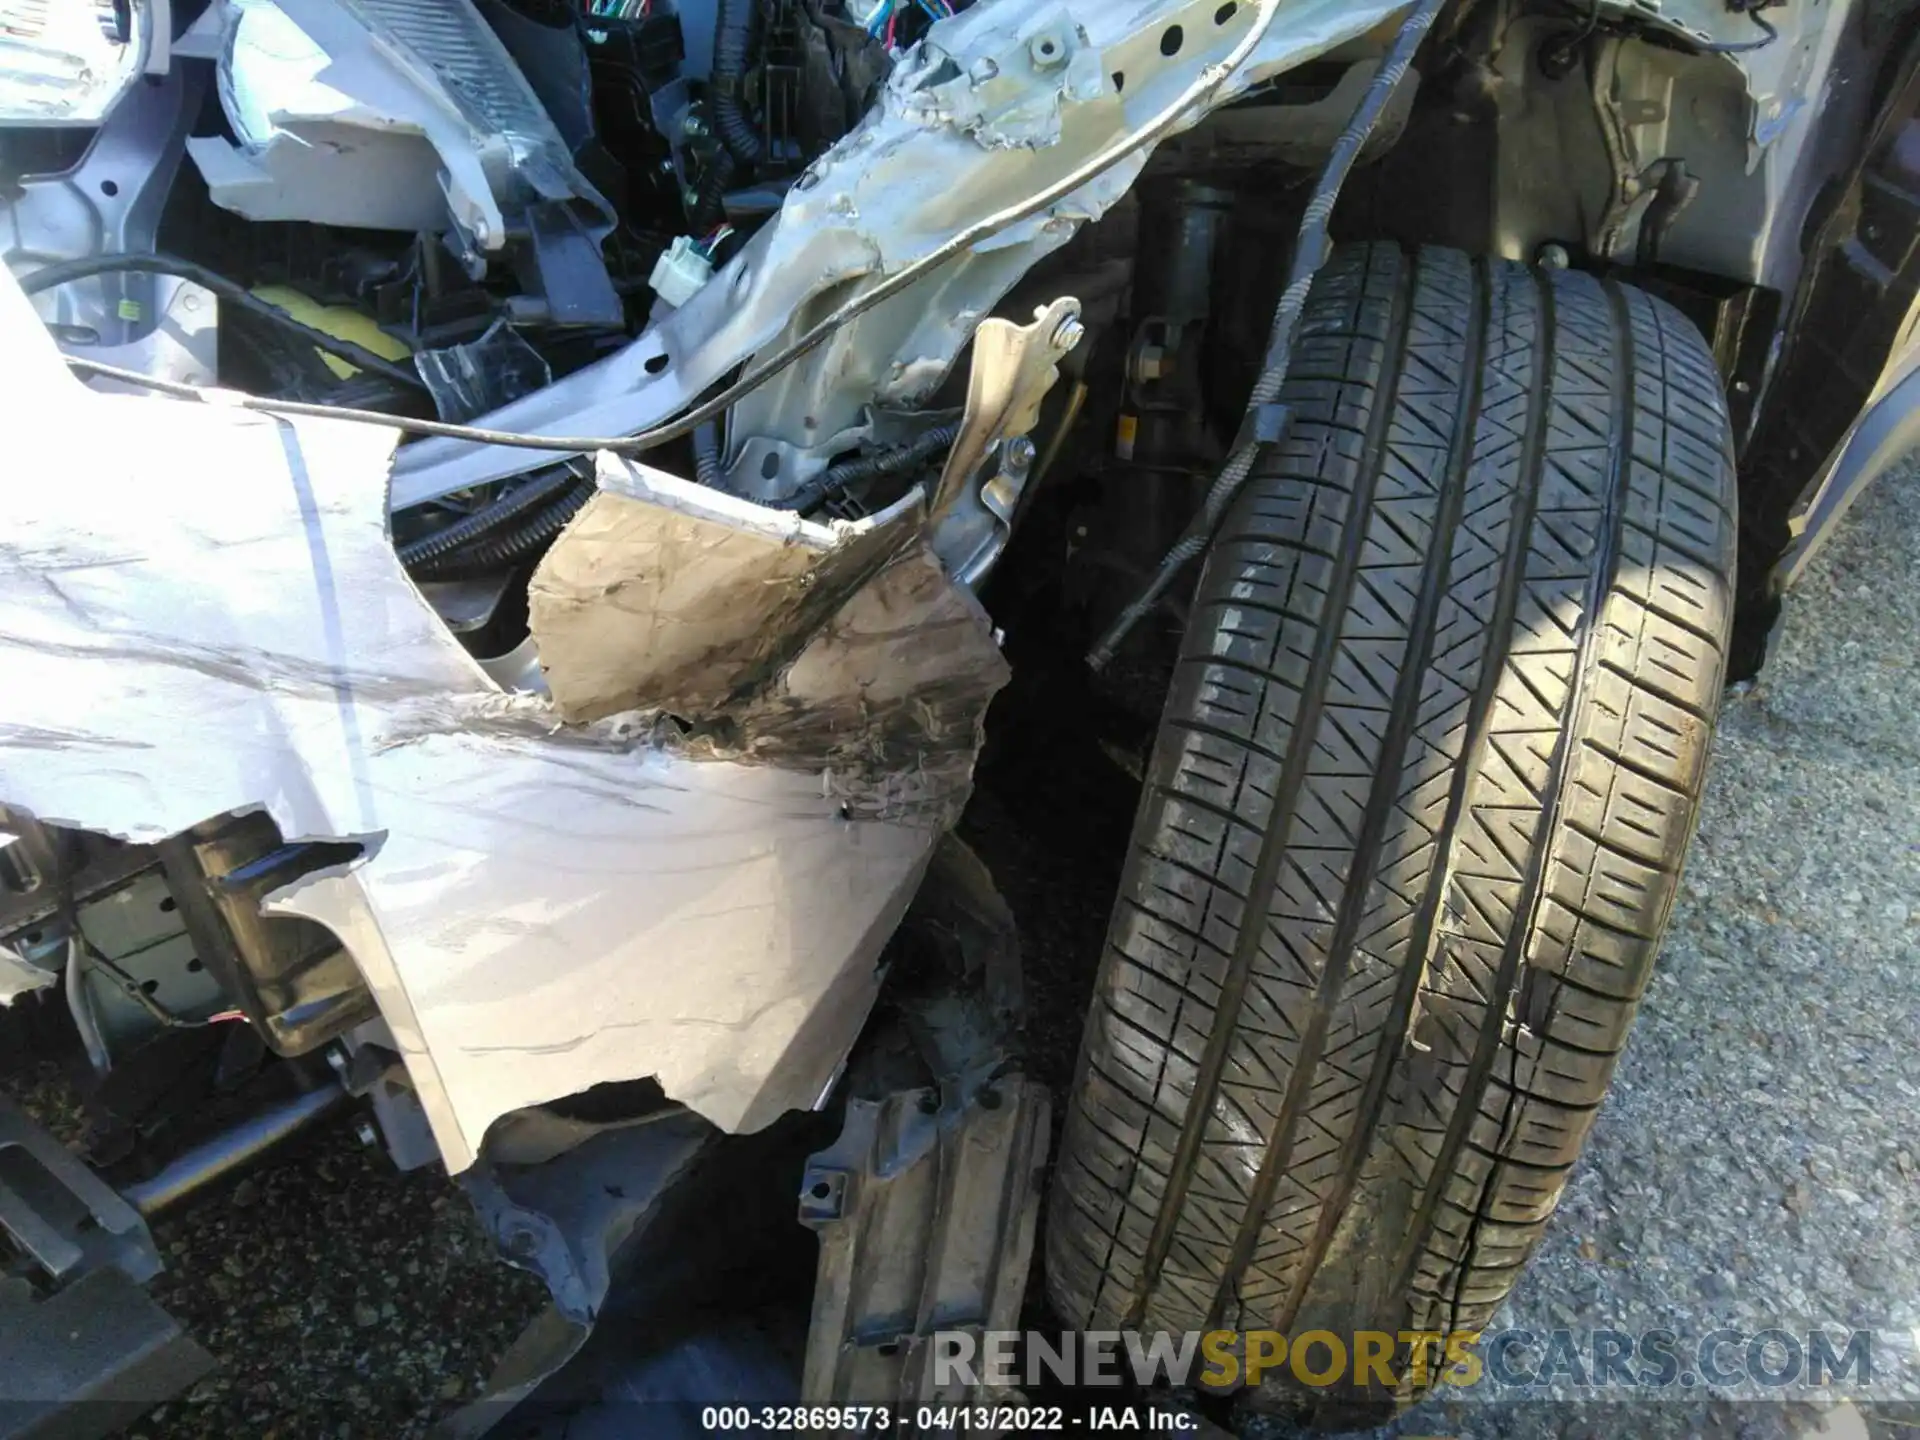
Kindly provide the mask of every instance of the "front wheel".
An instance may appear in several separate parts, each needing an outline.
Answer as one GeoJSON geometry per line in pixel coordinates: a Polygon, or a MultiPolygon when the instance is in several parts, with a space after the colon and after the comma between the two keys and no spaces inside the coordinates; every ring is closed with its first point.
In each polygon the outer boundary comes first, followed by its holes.
{"type": "Polygon", "coordinates": [[[1733,466],[1722,383],[1698,332],[1666,304],[1626,285],[1439,251],[1373,245],[1344,249],[1316,284],[1285,396],[1296,418],[1285,443],[1269,451],[1209,554],[1160,730],[1084,1039],[1050,1210],[1046,1251],[1051,1297],[1072,1324],[1100,1329],[1442,1332],[1482,1329],[1540,1238],[1606,1089],[1660,944],[1694,822],[1727,648],[1735,535],[1733,466]]]}

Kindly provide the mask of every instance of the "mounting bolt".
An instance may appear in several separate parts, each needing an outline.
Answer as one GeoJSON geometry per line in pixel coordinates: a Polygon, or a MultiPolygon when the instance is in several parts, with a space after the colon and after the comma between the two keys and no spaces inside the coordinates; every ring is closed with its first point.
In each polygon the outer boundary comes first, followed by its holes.
{"type": "Polygon", "coordinates": [[[1565,246],[1554,242],[1550,242],[1541,246],[1537,254],[1537,263],[1542,268],[1552,270],[1565,270],[1571,267],[1571,255],[1565,246]]]}
{"type": "Polygon", "coordinates": [[[532,1227],[524,1223],[517,1223],[508,1232],[504,1238],[504,1248],[512,1255],[522,1259],[531,1258],[540,1248],[540,1237],[532,1227]]]}
{"type": "Polygon", "coordinates": [[[1002,467],[1010,476],[1023,477],[1030,471],[1037,457],[1037,448],[1030,437],[1022,435],[1011,438],[1005,442],[1002,454],[1002,467]]]}
{"type": "Polygon", "coordinates": [[[1051,346],[1063,355],[1072,351],[1085,336],[1085,328],[1078,316],[1070,314],[1061,318],[1051,337],[1051,346]]]}
{"type": "Polygon", "coordinates": [[[1059,35],[1051,31],[1044,31],[1032,37],[1029,43],[1029,54],[1036,69],[1043,71],[1054,70],[1065,64],[1068,58],[1067,46],[1059,35]]]}
{"type": "Polygon", "coordinates": [[[365,1119],[361,1119],[355,1126],[354,1134],[361,1145],[368,1148],[374,1148],[378,1143],[378,1135],[372,1123],[365,1119]]]}

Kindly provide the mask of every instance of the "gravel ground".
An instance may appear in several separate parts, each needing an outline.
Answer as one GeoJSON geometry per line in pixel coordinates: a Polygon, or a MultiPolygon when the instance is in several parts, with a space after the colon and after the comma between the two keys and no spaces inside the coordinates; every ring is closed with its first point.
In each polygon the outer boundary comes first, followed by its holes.
{"type": "MultiPolygon", "coordinates": [[[[1908,471],[1872,493],[1789,606],[1777,651],[1759,684],[1727,704],[1697,844],[1670,938],[1615,1085],[1545,1243],[1500,1322],[1533,1331],[1668,1328],[1695,1338],[1712,1330],[1871,1326],[1882,1332],[1864,1424],[1880,1435],[1909,1433],[1892,1401],[1920,1398],[1920,1244],[1913,1238],[1920,1187],[1920,1046],[1920,744],[1907,721],[1920,710],[1914,636],[1920,636],[1920,472],[1908,471]]],[[[543,1297],[538,1283],[499,1264],[461,1196],[436,1172],[402,1176],[344,1132],[332,1132],[159,1229],[169,1268],[155,1293],[223,1363],[218,1373],[132,1431],[139,1436],[413,1436],[470,1395],[543,1297]]],[[[1079,684],[1066,661],[1027,667],[995,713],[995,735],[965,832],[993,866],[1022,924],[1028,953],[1034,1071],[1056,1087],[1067,1082],[1135,796],[1120,763],[1073,736],[1079,684]]],[[[1411,1415],[1395,1434],[1848,1436],[1863,1433],[1860,1414],[1777,1404],[1649,1405],[1580,1419],[1563,1404],[1481,1404],[1436,1401],[1411,1415]]],[[[1588,1393],[1563,1382],[1537,1394],[1563,1402],[1588,1393]]]]}
{"type": "MultiPolygon", "coordinates": [[[[126,1433],[138,1440],[175,1440],[243,1436],[266,1440],[377,1436],[393,1440],[425,1434],[433,1420],[478,1395],[499,1356],[547,1300],[545,1287],[531,1275],[503,1266],[463,1194],[436,1168],[402,1176],[379,1150],[360,1144],[348,1126],[336,1126],[286,1150],[230,1187],[159,1221],[153,1230],[166,1267],[149,1290],[216,1360],[219,1367],[184,1396],[155,1410],[126,1433]]],[[[45,1064],[9,1083],[10,1095],[65,1142],[83,1144],[87,1122],[67,1078],[45,1064]]]]}
{"type": "Polygon", "coordinates": [[[476,1395],[500,1354],[547,1299],[536,1278],[504,1266],[465,1198],[438,1169],[398,1175],[384,1154],[361,1145],[347,1129],[333,1129],[281,1163],[261,1168],[227,1192],[156,1227],[167,1268],[151,1292],[220,1362],[219,1368],[183,1397],[128,1433],[153,1440],[169,1437],[402,1437],[423,1434],[432,1419],[476,1395]]]}

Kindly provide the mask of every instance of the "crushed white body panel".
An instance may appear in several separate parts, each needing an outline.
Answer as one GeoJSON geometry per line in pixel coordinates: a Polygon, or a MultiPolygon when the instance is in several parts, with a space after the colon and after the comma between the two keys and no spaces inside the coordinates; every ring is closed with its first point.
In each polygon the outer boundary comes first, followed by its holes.
{"type": "Polygon", "coordinates": [[[16,455],[44,456],[72,479],[46,485],[46,466],[15,464],[0,496],[0,635],[10,694],[0,738],[0,798],[44,820],[152,841],[222,812],[264,807],[289,839],[361,838],[369,853],[351,869],[309,879],[269,904],[328,924],[355,955],[403,1052],[450,1169],[464,1169],[499,1115],[609,1081],[656,1076],[668,1093],[726,1128],[754,1128],[815,1100],[859,1029],[878,984],[874,961],[915,889],[931,848],[965,800],[985,704],[1006,674],[977,609],[911,546],[837,613],[821,616],[778,686],[745,698],[727,725],[701,736],[632,712],[565,727],[543,697],[504,693],[461,649],[399,567],[385,530],[390,432],[346,423],[282,424],[248,412],[91,392],[72,378],[15,284],[0,280],[0,413],[16,455]],[[916,647],[922,662],[866,681],[916,647]]]}

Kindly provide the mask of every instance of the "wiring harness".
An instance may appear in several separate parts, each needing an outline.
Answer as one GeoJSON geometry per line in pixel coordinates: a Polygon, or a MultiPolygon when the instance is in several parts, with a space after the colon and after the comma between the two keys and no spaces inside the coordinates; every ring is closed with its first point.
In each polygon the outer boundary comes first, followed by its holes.
{"type": "Polygon", "coordinates": [[[335,355],[362,370],[422,392],[428,388],[413,368],[395,363],[355,343],[307,325],[234,282],[197,263],[167,253],[139,254],[114,253],[55,263],[40,267],[18,281],[24,294],[31,295],[69,283],[106,274],[158,274],[182,279],[208,290],[218,298],[316,348],[335,355]]]}

